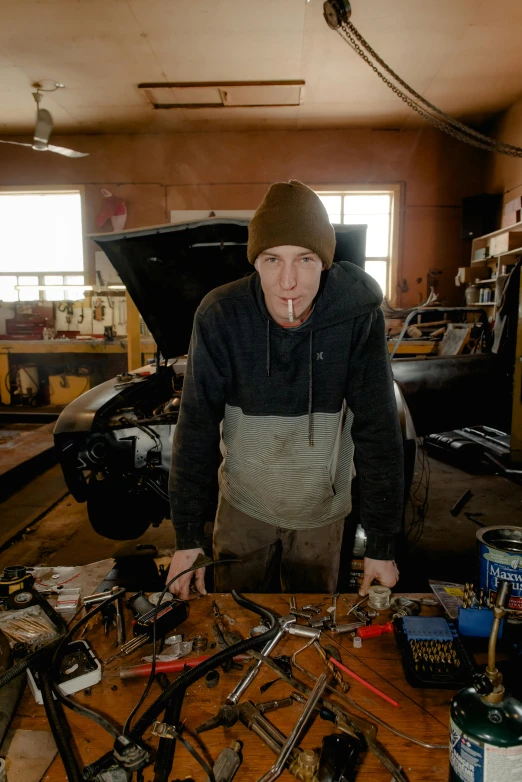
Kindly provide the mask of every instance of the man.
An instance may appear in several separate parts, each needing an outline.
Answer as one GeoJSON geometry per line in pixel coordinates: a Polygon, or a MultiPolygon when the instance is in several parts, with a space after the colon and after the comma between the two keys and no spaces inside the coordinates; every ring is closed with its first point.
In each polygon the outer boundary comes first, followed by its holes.
{"type": "MultiPolygon", "coordinates": [[[[211,519],[219,487],[219,502],[213,536],[214,558],[240,558],[242,563],[214,567],[216,591],[267,591],[275,572],[285,592],[332,592],[336,589],[344,521],[350,511],[354,456],[360,484],[362,523],[368,536],[361,595],[374,580],[391,588],[399,577],[394,561],[394,539],[401,526],[403,489],[402,443],[381,310],[382,294],[375,280],[351,263],[333,264],[336,237],[322,202],[313,191],[298,181],[272,184],[249,225],[248,258],[257,271],[250,276],[211,291],[203,300],[195,316],[179,419],[174,438],[169,491],[177,547],[169,572],[169,580],[191,566],[202,549],[204,524],[211,519]]],[[[186,600],[193,573],[184,575],[171,586],[173,592],[186,600]]],[[[195,573],[195,587],[205,595],[203,569],[195,573]]]]}

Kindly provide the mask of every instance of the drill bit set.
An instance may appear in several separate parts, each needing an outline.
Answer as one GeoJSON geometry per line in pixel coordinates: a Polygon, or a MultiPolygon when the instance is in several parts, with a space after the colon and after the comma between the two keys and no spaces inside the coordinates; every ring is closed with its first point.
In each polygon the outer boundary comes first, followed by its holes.
{"type": "Polygon", "coordinates": [[[485,597],[483,588],[482,590],[481,588],[477,596],[474,589],[474,584],[467,582],[464,589],[464,594],[462,600],[462,608],[466,609],[469,608],[477,608],[481,609],[485,607],[488,608],[488,603],[485,597]]]}
{"type": "MultiPolygon", "coordinates": [[[[461,604],[458,609],[458,627],[461,635],[482,638],[490,637],[494,618],[493,609],[489,607],[489,603],[482,588],[476,595],[473,583],[466,583],[464,589],[464,593],[461,599],[461,604]]],[[[501,638],[503,629],[504,619],[502,619],[498,637],[501,638]]]]}
{"type": "Polygon", "coordinates": [[[440,617],[405,616],[395,621],[397,643],[401,652],[403,667],[406,679],[413,687],[459,689],[470,683],[474,672],[474,665],[463,645],[453,624],[440,617]]]}

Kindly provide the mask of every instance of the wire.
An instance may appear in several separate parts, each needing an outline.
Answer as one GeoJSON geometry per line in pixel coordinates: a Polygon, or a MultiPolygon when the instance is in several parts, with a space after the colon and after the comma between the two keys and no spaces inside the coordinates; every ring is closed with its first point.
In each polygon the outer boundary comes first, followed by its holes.
{"type": "Polygon", "coordinates": [[[152,635],[152,656],[151,671],[147,682],[139,701],[129,714],[124,725],[123,733],[127,734],[130,730],[132,719],[145,700],[150,690],[155,676],[156,654],[156,618],[164,596],[172,584],[180,577],[188,573],[194,572],[200,569],[217,565],[241,562],[241,560],[236,558],[232,558],[217,560],[211,560],[205,557],[205,561],[199,564],[195,564],[173,577],[165,586],[159,597],[152,619],[153,634],[152,635]]]}
{"type": "MultiPolygon", "coordinates": [[[[80,627],[86,623],[93,616],[124,593],[124,590],[120,589],[119,591],[111,594],[102,602],[95,606],[89,611],[72,627],[63,635],[54,652],[51,662],[51,670],[54,674],[59,670],[63,657],[61,653],[63,647],[74,635],[80,627]]],[[[57,684],[53,674],[53,688],[57,698],[65,705],[72,710],[92,720],[102,727],[114,738],[118,738],[121,734],[120,730],[109,722],[104,716],[84,706],[77,703],[62,693],[57,684]]]]}
{"type": "Polygon", "coordinates": [[[172,726],[170,726],[170,732],[187,750],[196,760],[200,765],[208,776],[208,782],[215,782],[215,777],[212,769],[205,760],[185,738],[172,726]]]}
{"type": "Polygon", "coordinates": [[[411,506],[412,516],[406,535],[411,541],[414,546],[420,541],[424,531],[424,524],[429,508],[429,494],[431,473],[431,469],[429,459],[425,449],[424,441],[419,438],[417,456],[420,463],[420,475],[417,481],[413,482],[410,489],[409,502],[411,506]]]}

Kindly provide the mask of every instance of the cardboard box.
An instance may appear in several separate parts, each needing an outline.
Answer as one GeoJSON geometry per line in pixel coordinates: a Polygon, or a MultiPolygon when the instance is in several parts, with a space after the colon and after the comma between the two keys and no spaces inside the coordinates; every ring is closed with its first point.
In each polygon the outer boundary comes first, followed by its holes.
{"type": "Polygon", "coordinates": [[[490,238],[490,250],[491,256],[496,256],[501,254],[518,248],[522,246],[522,231],[506,231],[506,232],[490,238]]]}
{"type": "Polygon", "coordinates": [[[473,282],[477,279],[485,279],[488,275],[489,268],[485,264],[475,264],[471,267],[460,267],[458,270],[458,278],[461,283],[468,283],[473,282]]]}

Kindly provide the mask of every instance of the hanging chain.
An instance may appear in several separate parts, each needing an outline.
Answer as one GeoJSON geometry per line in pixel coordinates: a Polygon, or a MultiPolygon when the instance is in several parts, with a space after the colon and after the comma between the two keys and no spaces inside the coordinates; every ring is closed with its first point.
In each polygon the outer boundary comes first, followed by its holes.
{"type": "Polygon", "coordinates": [[[478,132],[446,114],[428,101],[419,94],[404,81],[381,59],[350,21],[344,21],[337,30],[340,35],[350,46],[369,66],[390,89],[410,108],[427,121],[443,132],[463,142],[485,150],[516,157],[522,157],[522,148],[495,140],[478,132]],[[391,77],[408,91],[410,95],[404,92],[384,75],[370,58],[371,55],[391,77]]]}

